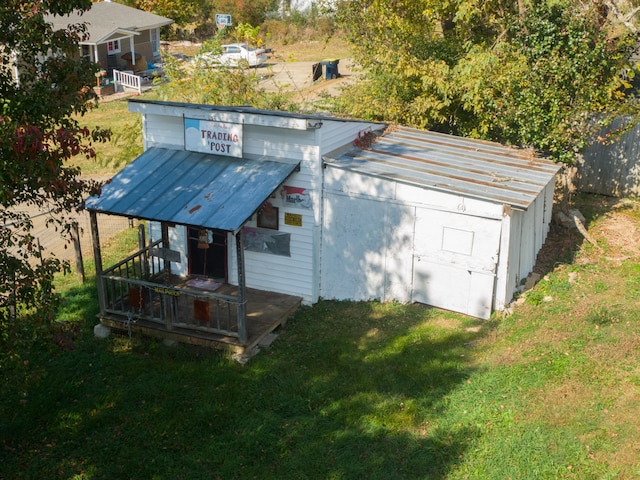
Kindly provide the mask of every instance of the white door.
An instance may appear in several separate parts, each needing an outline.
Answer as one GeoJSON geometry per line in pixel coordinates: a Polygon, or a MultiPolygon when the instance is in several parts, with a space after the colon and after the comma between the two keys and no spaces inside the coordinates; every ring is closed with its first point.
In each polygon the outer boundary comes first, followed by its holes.
{"type": "Polygon", "coordinates": [[[498,260],[501,228],[501,222],[497,220],[425,209],[417,209],[415,226],[412,300],[418,302],[485,319],[489,318],[492,308],[495,274],[498,260]]]}

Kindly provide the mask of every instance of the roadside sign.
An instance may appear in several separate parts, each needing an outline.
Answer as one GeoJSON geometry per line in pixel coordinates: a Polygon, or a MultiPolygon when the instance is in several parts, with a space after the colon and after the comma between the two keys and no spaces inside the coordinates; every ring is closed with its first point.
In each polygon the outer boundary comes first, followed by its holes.
{"type": "Polygon", "coordinates": [[[216,14],[216,24],[219,28],[226,27],[230,27],[232,23],[232,16],[228,14],[216,14]]]}

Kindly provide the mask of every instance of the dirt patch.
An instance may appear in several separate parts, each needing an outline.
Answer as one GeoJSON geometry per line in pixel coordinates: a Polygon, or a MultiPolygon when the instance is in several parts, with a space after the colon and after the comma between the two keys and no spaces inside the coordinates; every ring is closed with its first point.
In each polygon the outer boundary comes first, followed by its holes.
{"type": "Polygon", "coordinates": [[[597,196],[581,196],[574,206],[586,217],[585,226],[593,239],[597,242],[598,246],[591,247],[577,229],[569,229],[553,221],[546,241],[538,255],[534,271],[542,276],[548,273],[561,264],[574,262],[579,263],[593,263],[600,260],[615,261],[622,261],[632,259],[640,259],[640,202],[597,196]]]}
{"type": "MultiPolygon", "coordinates": [[[[351,50],[345,41],[337,38],[333,38],[326,40],[311,40],[290,45],[276,45],[270,46],[268,53],[269,60],[266,64],[255,69],[261,79],[260,86],[269,92],[287,92],[294,94],[294,101],[301,103],[301,109],[309,108],[311,103],[328,96],[338,96],[343,87],[356,81],[358,77],[357,69],[351,58],[351,50]],[[322,75],[314,81],[313,65],[328,60],[337,60],[338,78],[327,78],[326,71],[326,66],[322,65],[322,75]]],[[[197,54],[202,44],[187,42],[171,42],[166,47],[165,52],[187,59],[197,54]]]]}
{"type": "Polygon", "coordinates": [[[294,94],[294,100],[303,104],[314,102],[327,96],[337,96],[345,86],[357,81],[358,75],[356,67],[350,59],[341,59],[337,64],[339,76],[335,78],[326,78],[326,67],[322,66],[322,75],[314,81],[313,74],[313,68],[318,62],[309,61],[303,62],[271,62],[258,70],[261,76],[261,85],[266,91],[275,92],[289,92],[294,94]]]}

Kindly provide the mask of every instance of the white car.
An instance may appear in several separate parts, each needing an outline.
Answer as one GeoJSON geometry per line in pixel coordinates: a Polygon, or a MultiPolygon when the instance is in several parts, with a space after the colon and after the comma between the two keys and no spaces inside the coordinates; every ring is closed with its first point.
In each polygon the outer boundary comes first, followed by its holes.
{"type": "Polygon", "coordinates": [[[197,61],[206,63],[211,66],[221,65],[231,67],[256,67],[267,62],[266,50],[253,48],[245,44],[234,44],[222,45],[223,50],[221,54],[206,53],[198,56],[197,61]]]}

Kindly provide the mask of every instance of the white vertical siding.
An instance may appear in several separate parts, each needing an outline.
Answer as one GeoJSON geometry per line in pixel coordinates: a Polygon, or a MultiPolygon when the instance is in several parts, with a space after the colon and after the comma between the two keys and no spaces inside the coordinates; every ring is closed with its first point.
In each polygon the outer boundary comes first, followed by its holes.
{"type": "Polygon", "coordinates": [[[512,223],[512,210],[507,206],[503,206],[503,217],[502,221],[499,254],[499,258],[496,273],[494,300],[494,308],[502,311],[513,296],[515,285],[515,275],[511,279],[512,273],[509,268],[510,262],[510,240],[512,232],[511,221],[512,223]]]}

